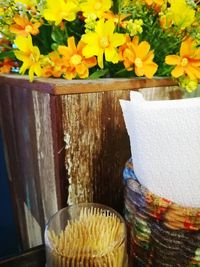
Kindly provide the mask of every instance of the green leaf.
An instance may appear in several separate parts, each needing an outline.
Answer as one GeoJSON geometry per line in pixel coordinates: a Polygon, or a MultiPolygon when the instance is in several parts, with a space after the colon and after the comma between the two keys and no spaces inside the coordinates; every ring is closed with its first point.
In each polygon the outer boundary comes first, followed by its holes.
{"type": "Polygon", "coordinates": [[[4,51],[6,52],[1,52],[0,55],[0,60],[2,60],[7,57],[13,59],[15,59],[15,56],[13,51],[4,51]]]}
{"type": "Polygon", "coordinates": [[[89,76],[89,79],[96,79],[106,76],[107,73],[108,75],[109,71],[108,69],[104,69],[102,70],[98,70],[93,73],[89,76]]]}
{"type": "Polygon", "coordinates": [[[53,32],[52,30],[51,36],[54,42],[58,43],[59,44],[65,44],[67,39],[66,32],[57,27],[54,27],[53,32]]]}

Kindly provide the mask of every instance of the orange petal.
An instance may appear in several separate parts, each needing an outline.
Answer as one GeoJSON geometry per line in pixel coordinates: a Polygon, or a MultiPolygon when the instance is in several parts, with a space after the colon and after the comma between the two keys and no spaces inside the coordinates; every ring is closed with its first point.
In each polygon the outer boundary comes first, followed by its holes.
{"type": "Polygon", "coordinates": [[[92,58],[85,59],[83,60],[84,64],[87,64],[85,65],[89,68],[95,66],[97,63],[96,57],[90,57],[92,58]]]}
{"type": "Polygon", "coordinates": [[[193,50],[192,48],[194,44],[194,40],[191,38],[187,38],[186,40],[182,42],[180,50],[180,56],[182,57],[189,56],[191,55],[191,51],[193,50]]]}
{"type": "Polygon", "coordinates": [[[152,63],[152,61],[154,57],[154,53],[155,52],[151,51],[147,54],[147,56],[144,62],[147,63],[152,63]]]}
{"type": "Polygon", "coordinates": [[[179,56],[175,55],[169,55],[165,57],[165,63],[169,65],[179,65],[181,60],[179,56]]]}
{"type": "Polygon", "coordinates": [[[195,78],[200,79],[200,68],[195,67],[191,65],[189,65],[186,69],[185,71],[190,78],[191,79],[197,79],[195,78]]]}
{"type": "Polygon", "coordinates": [[[73,52],[76,52],[77,48],[76,50],[75,40],[73,36],[72,36],[68,38],[67,43],[68,43],[68,47],[72,49],[73,52]]]}
{"type": "Polygon", "coordinates": [[[147,56],[150,49],[150,46],[148,42],[144,41],[142,41],[138,46],[138,48],[137,46],[135,50],[136,54],[136,57],[140,57],[138,58],[143,59],[147,56]]]}
{"type": "Polygon", "coordinates": [[[127,59],[131,62],[133,63],[134,62],[136,57],[135,58],[135,54],[134,51],[131,50],[127,48],[127,50],[126,48],[123,54],[123,57],[127,59]]]}
{"type": "Polygon", "coordinates": [[[136,46],[138,45],[139,41],[139,37],[137,36],[135,36],[132,41],[132,44],[136,46]]]}

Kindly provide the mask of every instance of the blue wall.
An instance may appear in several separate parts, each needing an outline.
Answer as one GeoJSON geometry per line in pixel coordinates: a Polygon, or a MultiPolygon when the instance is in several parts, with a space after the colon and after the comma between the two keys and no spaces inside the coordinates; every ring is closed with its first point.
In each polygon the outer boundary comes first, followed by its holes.
{"type": "Polygon", "coordinates": [[[14,220],[13,211],[8,181],[6,168],[5,161],[3,153],[3,144],[2,140],[1,131],[0,132],[0,258],[5,257],[7,257],[17,253],[20,249],[18,236],[17,235],[16,228],[14,220]]]}

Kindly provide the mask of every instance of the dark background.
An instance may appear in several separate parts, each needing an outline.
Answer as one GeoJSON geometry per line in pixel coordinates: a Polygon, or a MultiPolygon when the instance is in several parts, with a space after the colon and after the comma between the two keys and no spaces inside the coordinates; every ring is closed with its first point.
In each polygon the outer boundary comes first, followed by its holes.
{"type": "Polygon", "coordinates": [[[17,235],[14,217],[14,212],[13,210],[8,178],[3,150],[3,144],[1,132],[1,128],[0,130],[0,259],[10,257],[8,256],[14,255],[20,251],[19,240],[17,235]]]}

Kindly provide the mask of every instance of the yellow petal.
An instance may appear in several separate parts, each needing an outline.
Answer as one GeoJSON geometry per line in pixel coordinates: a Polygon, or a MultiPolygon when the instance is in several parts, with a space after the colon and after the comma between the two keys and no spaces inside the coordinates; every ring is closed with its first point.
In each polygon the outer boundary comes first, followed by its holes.
{"type": "Polygon", "coordinates": [[[115,48],[109,47],[105,49],[105,57],[106,61],[111,62],[115,64],[116,62],[117,64],[119,60],[119,56],[115,48]]]}
{"type": "Polygon", "coordinates": [[[135,73],[138,77],[139,75],[139,77],[144,75],[144,69],[143,68],[135,67],[135,73]]]}
{"type": "Polygon", "coordinates": [[[29,69],[29,78],[30,82],[32,82],[34,78],[34,71],[32,67],[29,69]]]}
{"type": "Polygon", "coordinates": [[[158,65],[156,63],[152,62],[151,64],[144,65],[144,74],[146,77],[151,79],[156,72],[158,68],[158,65]]]}
{"type": "Polygon", "coordinates": [[[169,55],[165,57],[165,63],[169,65],[176,65],[180,64],[181,59],[180,58],[179,56],[173,55],[169,55]]]}
{"type": "MultiPolygon", "coordinates": [[[[95,31],[98,35],[102,36],[105,35],[105,30],[104,19],[100,19],[97,23],[96,28],[95,26],[95,31]]],[[[107,28],[109,25],[108,23],[107,28]]]]}
{"type": "Polygon", "coordinates": [[[184,70],[183,67],[179,66],[176,66],[172,71],[171,73],[173,77],[177,78],[183,75],[184,74],[184,70]]]}
{"type": "Polygon", "coordinates": [[[32,47],[32,39],[30,35],[28,37],[20,36],[17,37],[14,42],[18,49],[24,52],[29,51],[32,47]]]}
{"type": "Polygon", "coordinates": [[[42,71],[41,67],[39,63],[37,63],[36,65],[35,63],[34,70],[35,74],[39,77],[41,76],[42,71]]]}
{"type": "Polygon", "coordinates": [[[102,70],[104,66],[103,63],[103,51],[102,51],[98,54],[97,58],[99,67],[100,67],[102,70]]]}
{"type": "Polygon", "coordinates": [[[116,33],[115,33],[111,36],[110,41],[114,47],[116,47],[120,46],[124,44],[126,40],[126,38],[124,34],[116,33]]]}
{"type": "Polygon", "coordinates": [[[143,41],[136,47],[134,48],[136,49],[134,49],[136,53],[136,57],[139,57],[140,59],[144,59],[147,55],[150,49],[150,46],[148,42],[144,41],[143,41]]]}

